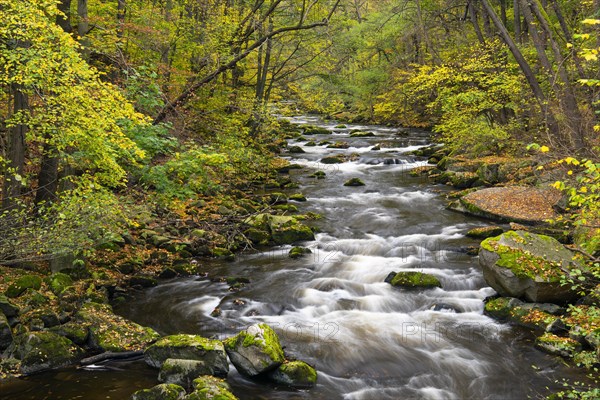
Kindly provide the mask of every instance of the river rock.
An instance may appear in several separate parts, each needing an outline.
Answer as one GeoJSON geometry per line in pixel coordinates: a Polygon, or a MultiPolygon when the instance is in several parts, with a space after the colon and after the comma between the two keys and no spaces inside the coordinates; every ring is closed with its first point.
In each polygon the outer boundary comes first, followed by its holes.
{"type": "Polygon", "coordinates": [[[40,290],[42,282],[42,278],[36,275],[23,275],[15,280],[7,289],[5,293],[7,297],[11,298],[15,298],[19,296],[24,293],[27,289],[40,290]]]}
{"type": "Polygon", "coordinates": [[[186,388],[191,388],[193,380],[202,375],[212,375],[214,371],[209,364],[208,366],[204,361],[197,360],[177,359],[168,358],[162,365],[158,377],[159,382],[176,384],[186,388]]]}
{"type": "Polygon", "coordinates": [[[9,350],[12,356],[21,360],[21,365],[20,369],[22,373],[29,374],[66,366],[74,363],[84,355],[83,350],[66,338],[51,332],[46,331],[42,332],[32,332],[24,333],[15,337],[14,341],[9,350]]]}
{"type": "Polygon", "coordinates": [[[568,337],[562,337],[549,333],[545,333],[545,334],[537,338],[535,342],[535,347],[549,354],[563,356],[561,357],[571,358],[583,348],[580,343],[568,337]]]}
{"type": "Polygon", "coordinates": [[[309,176],[309,177],[319,179],[325,179],[326,175],[327,174],[323,171],[316,171],[316,172],[310,175],[309,176]]]}
{"type": "Polygon", "coordinates": [[[435,303],[437,304],[433,304],[430,308],[430,310],[440,312],[445,312],[460,313],[463,311],[458,308],[450,304],[446,303],[435,303]]]}
{"type": "Polygon", "coordinates": [[[572,253],[561,245],[557,240],[547,236],[521,231],[509,231],[497,237],[485,239],[481,244],[479,262],[483,269],[484,277],[487,283],[502,296],[522,298],[532,302],[549,303],[564,303],[574,299],[576,295],[568,286],[561,286],[561,279],[564,275],[562,268],[568,269],[576,266],[572,253]]]}
{"type": "Polygon", "coordinates": [[[140,350],[157,340],[160,336],[157,332],[150,328],[142,326],[126,319],[113,313],[112,309],[109,305],[90,302],[84,304],[76,315],[76,320],[83,325],[88,327],[90,344],[92,348],[104,351],[122,352],[127,351],[140,350]]]}
{"type": "Polygon", "coordinates": [[[337,156],[328,156],[330,157],[325,157],[320,160],[321,163],[326,164],[339,164],[344,162],[344,161],[341,157],[337,156]]]}
{"type": "Polygon", "coordinates": [[[500,235],[504,232],[504,228],[497,226],[487,226],[485,227],[473,228],[466,233],[466,236],[469,237],[479,239],[485,239],[490,237],[494,237],[500,235]]]}
{"type": "Polygon", "coordinates": [[[351,187],[353,187],[364,186],[365,184],[361,179],[357,178],[352,178],[350,179],[344,183],[344,186],[351,187]]]}
{"type": "Polygon", "coordinates": [[[246,376],[253,377],[277,368],[285,361],[283,350],[281,346],[277,335],[269,325],[262,323],[250,326],[249,328],[224,341],[225,349],[231,361],[239,372],[246,376]]]}
{"type": "Polygon", "coordinates": [[[186,396],[186,392],[184,388],[178,385],[174,384],[167,383],[163,383],[155,386],[149,389],[138,390],[131,396],[130,400],[181,400],[186,396]]]}
{"type": "Polygon", "coordinates": [[[14,317],[18,315],[19,313],[19,308],[15,305],[4,295],[0,295],[0,312],[1,312],[8,318],[14,317]]]}
{"type": "Polygon", "coordinates": [[[237,397],[231,393],[230,388],[226,381],[210,376],[201,376],[193,381],[194,391],[183,399],[186,400],[237,400],[237,397]]]}
{"type": "Polygon", "coordinates": [[[304,127],[303,134],[306,135],[327,134],[332,134],[332,132],[327,129],[322,127],[310,126],[308,126],[308,125],[304,127]]]}
{"type": "Polygon", "coordinates": [[[217,340],[212,340],[196,335],[179,334],[177,335],[167,336],[162,338],[145,350],[144,355],[146,363],[151,366],[159,369],[167,359],[178,359],[202,361],[212,374],[218,376],[226,376],[229,370],[227,359],[223,344],[217,340]]]}
{"type": "Polygon", "coordinates": [[[283,385],[295,388],[308,388],[316,386],[317,376],[317,371],[313,367],[302,361],[288,361],[281,365],[276,369],[268,373],[268,377],[277,384],[283,385]]]}
{"type": "Polygon", "coordinates": [[[0,313],[0,352],[6,349],[13,341],[13,337],[11,328],[7,318],[1,311],[0,313]]]}
{"type": "Polygon", "coordinates": [[[266,214],[256,215],[246,219],[244,222],[252,227],[269,233],[271,240],[277,244],[292,244],[299,241],[303,241],[314,240],[314,234],[310,228],[300,222],[297,218],[290,216],[281,216],[266,214]]]}
{"type": "Polygon", "coordinates": [[[542,188],[513,186],[511,187],[496,187],[483,189],[468,194],[460,199],[460,204],[454,205],[454,209],[467,212],[474,215],[498,221],[513,222],[529,224],[545,224],[547,220],[558,218],[554,207],[562,198],[561,192],[551,188],[542,188]]]}
{"type": "Polygon", "coordinates": [[[56,295],[60,295],[66,288],[73,285],[73,280],[69,275],[59,272],[57,272],[46,278],[46,282],[51,291],[56,295]]]}
{"type": "Polygon", "coordinates": [[[291,153],[296,154],[305,153],[305,151],[301,148],[303,147],[297,146],[291,146],[288,148],[288,152],[291,153]]]}
{"type": "Polygon", "coordinates": [[[430,274],[427,274],[415,271],[400,271],[394,276],[389,283],[395,287],[399,287],[412,289],[419,288],[424,289],[437,287],[441,287],[441,284],[437,277],[430,274]]]}
{"type": "Polygon", "coordinates": [[[300,258],[305,255],[307,254],[311,254],[313,252],[309,249],[304,247],[296,246],[291,249],[288,254],[290,258],[295,259],[300,258]]]}

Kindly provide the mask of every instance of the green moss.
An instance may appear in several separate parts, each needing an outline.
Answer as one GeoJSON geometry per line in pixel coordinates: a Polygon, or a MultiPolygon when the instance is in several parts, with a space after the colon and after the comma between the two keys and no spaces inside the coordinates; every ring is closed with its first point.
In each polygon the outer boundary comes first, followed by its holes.
{"type": "Polygon", "coordinates": [[[488,300],[485,304],[485,309],[484,307],[485,312],[494,317],[502,319],[510,317],[510,312],[512,308],[510,304],[512,298],[501,297],[494,299],[488,300]]]}
{"type": "Polygon", "coordinates": [[[317,381],[317,372],[313,367],[302,361],[288,361],[280,366],[278,369],[269,374],[269,377],[277,383],[298,388],[306,388],[314,386],[317,381]]]}
{"type": "Polygon", "coordinates": [[[535,343],[536,347],[550,354],[563,356],[564,357],[572,357],[581,350],[581,344],[575,340],[567,337],[562,337],[549,333],[545,333],[545,334],[537,338],[535,343]]]}
{"type": "Polygon", "coordinates": [[[419,272],[407,271],[397,273],[391,281],[392,286],[402,287],[409,288],[423,288],[442,287],[439,279],[432,275],[419,272]]]}
{"type": "Polygon", "coordinates": [[[323,171],[316,171],[316,172],[310,175],[309,176],[309,177],[319,179],[324,179],[326,177],[326,173],[323,171]]]}
{"type": "Polygon", "coordinates": [[[339,164],[344,162],[344,161],[341,157],[331,156],[329,157],[325,157],[320,160],[321,163],[326,164],[339,164]]]}
{"type": "Polygon", "coordinates": [[[466,236],[474,238],[483,239],[491,237],[495,237],[503,233],[503,228],[496,226],[488,226],[486,227],[474,228],[470,230],[466,233],[466,236]]]}
{"type": "Polygon", "coordinates": [[[140,390],[136,392],[132,395],[131,400],[178,400],[182,398],[186,393],[185,389],[178,385],[174,384],[160,384],[150,389],[146,389],[140,390]]]}
{"type": "Polygon", "coordinates": [[[299,202],[303,202],[307,201],[307,199],[303,194],[299,193],[294,193],[289,196],[289,200],[291,200],[299,202]]]}
{"type": "Polygon", "coordinates": [[[256,346],[260,349],[272,360],[276,362],[282,363],[285,359],[283,351],[277,335],[273,329],[268,324],[262,323],[257,325],[253,326],[233,337],[225,340],[223,343],[226,349],[233,350],[240,344],[244,347],[256,346]]]}
{"type": "Polygon", "coordinates": [[[344,186],[351,187],[353,187],[364,186],[365,184],[361,179],[357,178],[352,178],[350,179],[344,183],[344,186]]]}
{"type": "Polygon", "coordinates": [[[303,255],[312,253],[310,249],[303,247],[296,246],[291,249],[288,254],[290,258],[294,259],[301,258],[303,255]]]}
{"type": "Polygon", "coordinates": [[[63,273],[58,272],[51,275],[50,277],[46,278],[46,282],[50,289],[54,294],[59,295],[68,287],[73,285],[73,281],[71,277],[63,273]]]}
{"type": "Polygon", "coordinates": [[[19,296],[28,289],[39,290],[42,284],[42,278],[36,275],[24,275],[20,277],[7,288],[6,292],[6,296],[10,298],[14,298],[19,296]]]}

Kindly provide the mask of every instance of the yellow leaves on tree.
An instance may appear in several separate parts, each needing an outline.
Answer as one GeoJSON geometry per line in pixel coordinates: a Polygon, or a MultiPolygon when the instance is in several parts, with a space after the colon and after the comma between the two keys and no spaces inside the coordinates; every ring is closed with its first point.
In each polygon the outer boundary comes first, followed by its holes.
{"type": "Polygon", "coordinates": [[[137,113],[116,87],[101,80],[98,72],[84,61],[79,53],[80,47],[74,39],[55,24],[57,5],[55,0],[0,0],[0,65],[0,85],[7,88],[15,85],[29,97],[30,106],[28,110],[11,116],[7,121],[7,125],[22,124],[29,128],[28,145],[49,143],[63,164],[94,177],[94,181],[104,186],[115,187],[125,180],[124,163],[133,163],[143,154],[125,134],[119,123],[125,119],[140,124],[145,122],[143,116],[137,113]]]}

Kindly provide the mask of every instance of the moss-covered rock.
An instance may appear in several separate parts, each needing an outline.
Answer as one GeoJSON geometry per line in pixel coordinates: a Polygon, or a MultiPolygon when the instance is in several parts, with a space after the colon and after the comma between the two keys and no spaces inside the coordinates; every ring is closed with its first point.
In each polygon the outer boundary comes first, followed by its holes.
{"type": "Polygon", "coordinates": [[[319,179],[325,179],[326,175],[327,174],[323,171],[317,171],[310,175],[309,176],[309,177],[319,179]]]}
{"type": "Polygon", "coordinates": [[[502,296],[522,298],[535,302],[563,303],[573,299],[577,296],[569,288],[561,285],[561,279],[565,274],[563,270],[577,266],[572,253],[551,237],[538,235],[523,231],[509,231],[499,236],[486,239],[481,244],[479,261],[483,271],[486,282],[502,296]]]}
{"type": "Polygon", "coordinates": [[[283,350],[281,346],[277,335],[269,325],[262,323],[254,325],[232,337],[224,341],[225,349],[231,361],[239,372],[246,376],[253,377],[277,368],[285,361],[283,350]]]}
{"type": "Polygon", "coordinates": [[[205,366],[210,370],[212,375],[219,376],[226,376],[228,372],[229,368],[226,355],[223,344],[217,340],[211,340],[200,336],[194,335],[179,334],[170,336],[163,337],[145,350],[144,355],[146,363],[155,368],[160,368],[167,359],[174,359],[195,360],[204,362],[205,366]]]}
{"type": "Polygon", "coordinates": [[[360,179],[355,177],[350,179],[344,183],[344,186],[351,187],[365,186],[364,185],[366,184],[360,179]]]}
{"type": "Polygon", "coordinates": [[[537,338],[535,342],[535,347],[547,353],[564,357],[571,358],[578,352],[581,351],[582,345],[577,341],[567,337],[562,337],[549,333],[545,333],[545,334],[537,338]]]}
{"type": "Polygon", "coordinates": [[[53,274],[46,278],[46,283],[50,289],[55,295],[59,295],[68,287],[73,285],[73,280],[69,275],[59,272],[53,274]]]}
{"type": "Polygon", "coordinates": [[[51,332],[43,331],[45,332],[31,332],[22,334],[15,337],[12,347],[12,356],[21,360],[21,364],[20,369],[22,373],[29,374],[66,366],[74,363],[83,356],[83,350],[66,338],[51,332]]]}
{"type": "Polygon", "coordinates": [[[15,298],[19,296],[24,293],[27,289],[40,290],[42,283],[42,277],[35,275],[23,275],[15,280],[7,289],[5,293],[7,297],[11,298],[15,298]]]}
{"type": "Polygon", "coordinates": [[[313,252],[309,249],[304,247],[303,247],[298,246],[294,247],[289,251],[288,256],[293,259],[301,258],[303,256],[307,254],[311,254],[313,252]]]}
{"type": "Polygon", "coordinates": [[[350,137],[373,137],[376,135],[372,132],[368,132],[358,131],[350,134],[350,137]]]}
{"type": "Polygon", "coordinates": [[[145,389],[137,391],[131,396],[130,400],[179,400],[183,399],[186,395],[186,390],[182,387],[176,384],[164,383],[155,386],[149,389],[145,389]]]}
{"type": "Polygon", "coordinates": [[[258,214],[243,221],[254,228],[269,232],[272,241],[277,244],[291,244],[299,241],[314,240],[314,234],[308,226],[302,224],[299,220],[302,216],[281,216],[266,214],[258,214]]]}
{"type": "Polygon", "coordinates": [[[307,199],[302,193],[294,193],[289,196],[289,200],[294,201],[300,202],[304,202],[308,200],[307,199]]]}
{"type": "Polygon", "coordinates": [[[489,299],[485,302],[484,311],[487,315],[500,320],[508,319],[512,310],[516,307],[520,306],[524,303],[518,299],[509,297],[498,297],[489,299]]]}
{"type": "Polygon", "coordinates": [[[469,230],[466,234],[467,238],[468,237],[479,239],[485,239],[490,237],[494,237],[500,235],[504,232],[504,228],[497,226],[485,226],[487,227],[474,228],[469,230]]]}
{"type": "Polygon", "coordinates": [[[191,388],[193,380],[202,375],[212,375],[214,371],[212,368],[203,361],[197,360],[175,359],[168,358],[161,366],[158,378],[159,382],[176,384],[186,388],[191,388]]]}
{"type": "Polygon", "coordinates": [[[438,278],[430,274],[427,274],[415,271],[400,271],[391,279],[390,284],[395,287],[399,287],[413,289],[419,288],[424,289],[437,287],[441,287],[441,284],[438,278]]]}
{"type": "Polygon", "coordinates": [[[304,135],[308,135],[327,134],[332,134],[332,132],[325,128],[321,127],[311,126],[308,125],[304,127],[303,132],[304,135]]]}
{"type": "Polygon", "coordinates": [[[9,318],[17,316],[19,313],[19,307],[14,304],[4,295],[0,295],[0,312],[4,314],[5,316],[9,318]]]}
{"type": "Polygon", "coordinates": [[[288,361],[281,365],[276,369],[269,373],[269,378],[273,381],[278,384],[296,388],[306,388],[315,387],[317,380],[317,371],[313,367],[302,361],[288,361]]]}
{"type": "Polygon", "coordinates": [[[0,313],[0,352],[4,350],[13,342],[13,338],[12,331],[7,318],[1,311],[0,313]]]}
{"type": "Polygon", "coordinates": [[[303,147],[297,146],[292,146],[288,147],[288,152],[291,153],[298,154],[305,153],[305,151],[301,148],[303,147]]]}
{"type": "Polygon", "coordinates": [[[253,228],[248,228],[244,233],[245,236],[251,241],[255,244],[265,245],[269,243],[270,237],[271,237],[269,232],[265,230],[253,228]]]}
{"type": "Polygon", "coordinates": [[[340,149],[346,149],[350,147],[350,145],[346,142],[334,142],[326,146],[327,148],[340,149]]]}
{"type": "Polygon", "coordinates": [[[329,156],[321,159],[320,162],[324,164],[339,164],[344,162],[343,158],[338,156],[329,156]]]}
{"type": "Polygon", "coordinates": [[[101,350],[117,352],[139,350],[143,349],[151,343],[157,340],[160,336],[157,332],[150,328],[142,326],[112,313],[112,309],[109,305],[90,302],[83,305],[76,315],[76,320],[88,327],[91,347],[101,350]]]}
{"type": "Polygon", "coordinates": [[[216,378],[212,376],[201,376],[193,381],[194,391],[183,399],[185,400],[237,400],[237,397],[231,393],[229,385],[224,380],[216,378]]]}
{"type": "Polygon", "coordinates": [[[70,322],[57,326],[51,328],[50,331],[67,338],[77,345],[82,346],[86,346],[89,336],[89,328],[87,324],[83,324],[79,322],[74,321],[70,321],[70,322]]]}
{"type": "MultiPolygon", "coordinates": [[[[449,175],[449,181],[451,185],[458,189],[462,189],[471,188],[477,182],[478,178],[477,174],[470,172],[454,172],[449,175]]],[[[439,169],[439,163],[438,166],[439,169]]]]}
{"type": "Polygon", "coordinates": [[[135,287],[135,286],[143,288],[148,288],[153,287],[158,285],[158,282],[156,278],[152,276],[148,275],[136,275],[129,278],[129,286],[135,287]]]}

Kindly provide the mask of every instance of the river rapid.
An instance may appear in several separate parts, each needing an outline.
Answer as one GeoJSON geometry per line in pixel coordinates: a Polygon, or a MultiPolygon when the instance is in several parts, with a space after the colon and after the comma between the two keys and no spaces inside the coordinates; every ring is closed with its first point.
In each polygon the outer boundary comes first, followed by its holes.
{"type": "MultiPolygon", "coordinates": [[[[249,277],[252,282],[238,292],[230,292],[227,284],[196,277],[174,279],[137,294],[114,311],[141,324],[151,326],[162,334],[190,333],[223,339],[256,322],[266,322],[278,332],[287,353],[314,365],[318,371],[318,386],[308,391],[294,391],[244,379],[232,365],[228,380],[239,399],[513,399],[538,398],[561,386],[555,380],[575,374],[557,359],[533,349],[531,333],[495,321],[483,315],[483,299],[495,293],[485,282],[476,257],[465,254],[465,248],[479,243],[465,237],[467,230],[489,222],[446,210],[443,193],[449,189],[409,175],[410,170],[425,163],[407,153],[429,143],[429,133],[416,130],[401,130],[379,126],[349,125],[345,130],[313,117],[297,117],[292,122],[327,127],[333,134],[306,136],[308,140],[346,141],[349,145],[345,150],[306,145],[307,141],[290,140],[290,144],[301,146],[305,153],[290,155],[291,161],[305,168],[291,171],[292,178],[300,183],[302,191],[309,201],[297,204],[301,212],[321,213],[324,218],[313,223],[318,230],[315,241],[306,243],[313,253],[296,260],[288,258],[289,245],[236,257],[236,261],[200,261],[212,275],[249,277]],[[391,271],[416,270],[438,276],[443,288],[415,291],[396,289],[383,281],[391,271]],[[323,156],[355,154],[344,164],[326,165],[318,162],[323,156]],[[349,137],[353,128],[373,132],[375,137],[349,137]],[[366,185],[361,187],[343,187],[349,178],[360,178],[366,185]],[[307,177],[318,169],[326,173],[325,180],[307,177]],[[219,317],[209,316],[217,306],[223,311],[219,317]]],[[[63,370],[37,375],[2,387],[4,399],[124,399],[136,389],[156,385],[157,372],[138,362],[108,364],[109,370],[63,370]]]]}

